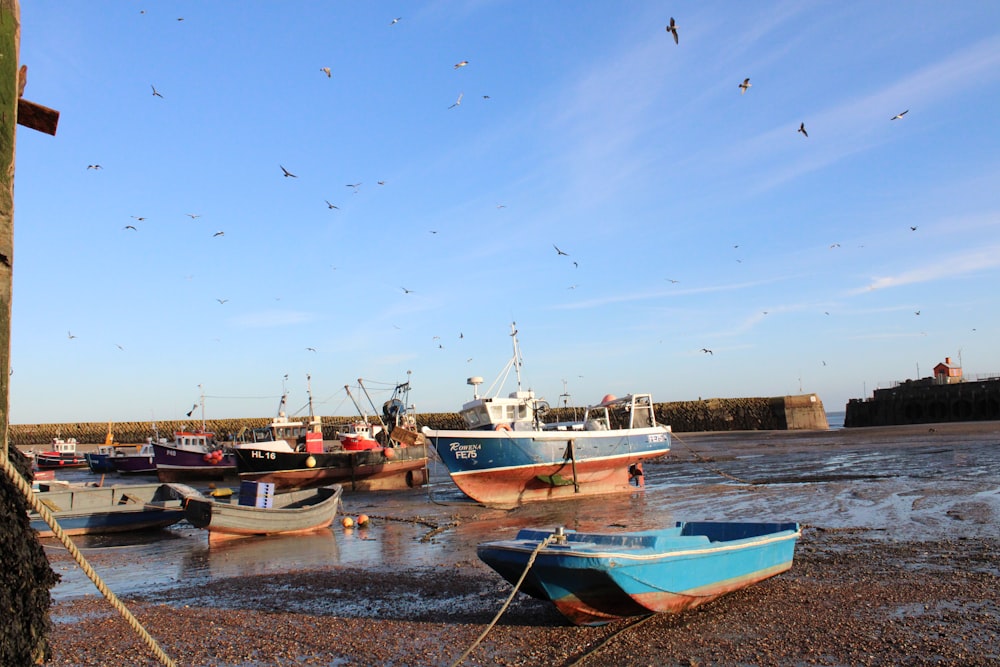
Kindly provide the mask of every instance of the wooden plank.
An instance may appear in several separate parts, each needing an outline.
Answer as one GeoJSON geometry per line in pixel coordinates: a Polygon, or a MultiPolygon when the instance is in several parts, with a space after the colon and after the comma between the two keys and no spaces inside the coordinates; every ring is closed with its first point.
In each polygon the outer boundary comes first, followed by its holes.
{"type": "Polygon", "coordinates": [[[20,37],[20,7],[17,0],[0,0],[0,436],[3,440],[2,455],[7,456],[9,419],[9,392],[13,242],[14,167],[15,159],[16,118],[21,78],[18,69],[20,37]]]}
{"type": "Polygon", "coordinates": [[[59,119],[59,112],[55,110],[19,97],[17,108],[17,124],[54,136],[56,132],[59,119]]]}

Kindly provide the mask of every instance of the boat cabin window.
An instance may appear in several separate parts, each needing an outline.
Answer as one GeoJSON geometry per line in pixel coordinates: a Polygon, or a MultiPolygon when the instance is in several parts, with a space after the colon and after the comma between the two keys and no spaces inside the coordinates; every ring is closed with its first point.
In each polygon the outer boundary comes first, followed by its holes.
{"type": "Polygon", "coordinates": [[[490,423],[489,416],[484,406],[477,406],[461,413],[463,419],[470,428],[475,428],[490,423]]]}

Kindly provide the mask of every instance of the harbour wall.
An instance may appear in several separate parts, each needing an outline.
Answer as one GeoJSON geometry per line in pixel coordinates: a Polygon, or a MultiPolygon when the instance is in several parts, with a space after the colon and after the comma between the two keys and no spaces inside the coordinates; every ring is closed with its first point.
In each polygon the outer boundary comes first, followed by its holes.
{"type": "MultiPolygon", "coordinates": [[[[816,394],[765,398],[723,398],[654,404],[658,423],[669,424],[675,432],[764,430],[826,430],[828,426],[822,402],[816,394]]],[[[81,444],[104,443],[108,429],[108,422],[81,422],[56,424],[12,424],[9,428],[10,443],[22,447],[46,445],[53,437],[74,438],[81,444]]],[[[111,427],[116,443],[142,443],[154,433],[152,422],[115,422],[111,427]]],[[[206,427],[221,438],[245,428],[267,427],[271,418],[206,420],[206,427]]],[[[434,429],[462,429],[464,424],[457,413],[426,413],[417,415],[418,423],[434,429]]],[[[156,425],[161,436],[169,437],[175,430],[187,430],[200,427],[200,422],[185,421],[158,421],[156,425]]],[[[339,426],[356,418],[323,416],[321,420],[324,438],[334,440],[339,426]]],[[[547,417],[546,421],[565,421],[582,418],[584,408],[553,408],[547,417]]]]}
{"type": "Polygon", "coordinates": [[[1000,420],[1000,380],[986,380],[949,384],[932,384],[921,381],[908,381],[891,388],[875,390],[871,398],[850,400],[846,407],[844,427],[860,427],[949,422],[1000,420]]]}

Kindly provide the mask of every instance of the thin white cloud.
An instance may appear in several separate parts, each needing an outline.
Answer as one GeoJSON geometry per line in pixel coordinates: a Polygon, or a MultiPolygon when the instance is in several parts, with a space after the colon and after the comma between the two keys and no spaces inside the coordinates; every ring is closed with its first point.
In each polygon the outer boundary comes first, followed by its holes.
{"type": "Polygon", "coordinates": [[[633,302],[690,295],[741,290],[782,281],[786,278],[773,279],[687,289],[667,289],[651,292],[615,295],[567,304],[555,305],[554,310],[575,310],[599,307],[611,304],[633,302]]]}
{"type": "Polygon", "coordinates": [[[886,276],[874,278],[869,285],[850,291],[851,296],[872,291],[963,276],[982,271],[1000,267],[1000,245],[967,251],[966,253],[938,259],[893,276],[886,276]]]}

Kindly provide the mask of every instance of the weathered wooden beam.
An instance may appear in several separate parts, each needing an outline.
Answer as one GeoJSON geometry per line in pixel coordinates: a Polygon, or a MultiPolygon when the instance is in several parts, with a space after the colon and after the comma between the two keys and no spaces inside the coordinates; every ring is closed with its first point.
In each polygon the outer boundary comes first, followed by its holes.
{"type": "Polygon", "coordinates": [[[6,457],[8,444],[12,277],[13,251],[15,138],[17,113],[21,76],[18,70],[20,38],[20,9],[18,0],[0,0],[0,436],[2,443],[0,455],[6,457]]]}
{"type": "Polygon", "coordinates": [[[59,112],[55,110],[19,97],[17,107],[17,124],[51,135],[55,135],[59,119],[59,112]]]}

